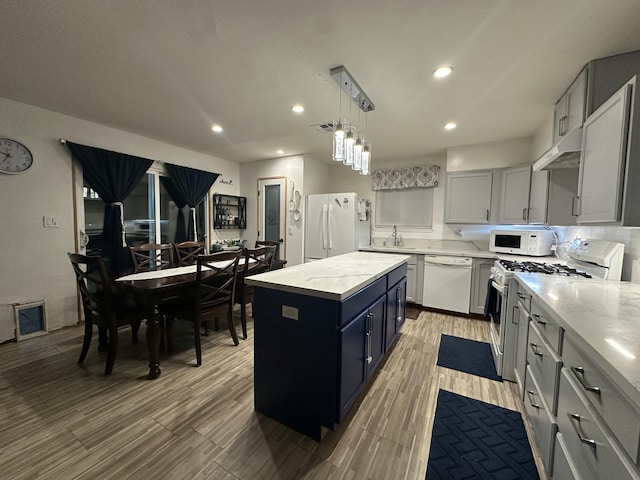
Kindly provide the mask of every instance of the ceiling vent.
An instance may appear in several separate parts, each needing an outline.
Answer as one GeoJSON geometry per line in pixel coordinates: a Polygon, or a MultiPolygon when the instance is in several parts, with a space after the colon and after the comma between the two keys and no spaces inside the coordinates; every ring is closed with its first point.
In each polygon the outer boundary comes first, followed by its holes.
{"type": "Polygon", "coordinates": [[[320,132],[325,133],[332,133],[334,130],[334,123],[333,121],[329,121],[323,123],[310,125],[311,127],[320,132]]]}

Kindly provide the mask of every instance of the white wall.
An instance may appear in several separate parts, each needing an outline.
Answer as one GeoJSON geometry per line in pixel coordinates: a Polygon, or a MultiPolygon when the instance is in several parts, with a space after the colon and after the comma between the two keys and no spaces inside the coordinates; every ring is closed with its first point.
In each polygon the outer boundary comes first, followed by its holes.
{"type": "MultiPolygon", "coordinates": [[[[252,246],[257,238],[258,206],[258,179],[272,177],[286,177],[287,194],[285,204],[291,199],[290,182],[293,181],[295,185],[295,190],[300,190],[303,204],[305,191],[304,186],[304,158],[300,156],[291,156],[249,163],[240,164],[240,183],[242,194],[247,197],[247,228],[243,233],[243,239],[247,240],[247,245],[252,246]]],[[[303,247],[304,211],[299,222],[294,221],[292,213],[288,211],[285,220],[286,239],[285,258],[289,267],[303,262],[303,247]]]]}
{"type": "MultiPolygon", "coordinates": [[[[21,141],[33,152],[34,163],[31,169],[20,175],[0,175],[0,216],[2,247],[0,254],[0,343],[14,338],[15,323],[12,304],[45,299],[47,306],[47,316],[50,330],[77,324],[76,288],[73,272],[66,254],[75,250],[75,236],[73,198],[81,199],[81,192],[74,189],[72,182],[72,161],[68,149],[59,142],[60,137],[83,144],[126,153],[147,158],[221,173],[223,178],[234,180],[228,193],[239,194],[239,168],[236,163],[170,145],[151,139],[42,109],[0,98],[0,134],[21,141]],[[44,215],[57,217],[60,226],[56,228],[43,228],[44,215]]],[[[83,219],[83,204],[78,201],[78,216],[83,219]]],[[[82,179],[79,174],[75,184],[81,186],[82,179]]]]}
{"type": "Polygon", "coordinates": [[[447,155],[446,168],[447,172],[452,172],[484,169],[503,168],[507,167],[532,164],[535,159],[533,152],[533,139],[531,137],[455,147],[447,148],[447,155]]]}

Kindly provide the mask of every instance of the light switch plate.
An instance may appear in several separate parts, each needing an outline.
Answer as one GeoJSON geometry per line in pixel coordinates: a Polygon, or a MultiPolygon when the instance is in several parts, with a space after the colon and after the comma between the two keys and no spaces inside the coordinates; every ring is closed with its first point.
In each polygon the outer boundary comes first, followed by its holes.
{"type": "Polygon", "coordinates": [[[55,228],[59,227],[59,224],[58,217],[52,216],[44,216],[43,219],[43,226],[46,227],[50,227],[55,228]]]}

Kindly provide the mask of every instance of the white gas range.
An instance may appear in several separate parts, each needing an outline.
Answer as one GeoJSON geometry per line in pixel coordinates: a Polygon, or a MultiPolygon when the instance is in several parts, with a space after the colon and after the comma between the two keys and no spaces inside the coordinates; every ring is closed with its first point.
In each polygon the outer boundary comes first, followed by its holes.
{"type": "Polygon", "coordinates": [[[568,249],[565,260],[552,258],[505,256],[495,262],[491,270],[491,280],[485,307],[485,315],[490,319],[492,351],[498,375],[509,381],[515,381],[514,369],[515,365],[516,324],[510,319],[518,300],[515,273],[526,272],[544,275],[560,275],[569,277],[596,278],[611,280],[620,280],[624,250],[623,244],[601,240],[578,240],[568,249]]]}

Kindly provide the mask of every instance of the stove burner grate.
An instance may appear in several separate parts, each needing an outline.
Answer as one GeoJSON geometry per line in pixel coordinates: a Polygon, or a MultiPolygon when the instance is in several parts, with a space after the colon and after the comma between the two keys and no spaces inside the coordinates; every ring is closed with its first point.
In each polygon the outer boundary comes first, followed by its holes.
{"type": "Polygon", "coordinates": [[[516,272],[540,273],[552,275],[575,276],[581,276],[585,278],[592,278],[591,274],[560,264],[551,264],[527,261],[522,262],[509,260],[500,260],[500,263],[506,270],[516,272]]]}

